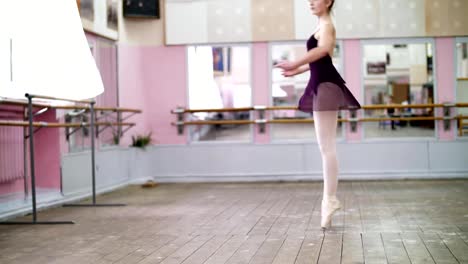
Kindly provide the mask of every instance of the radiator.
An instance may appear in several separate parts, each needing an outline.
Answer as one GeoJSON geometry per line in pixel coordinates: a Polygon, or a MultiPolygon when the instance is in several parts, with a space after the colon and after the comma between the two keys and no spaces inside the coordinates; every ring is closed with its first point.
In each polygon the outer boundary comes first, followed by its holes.
{"type": "Polygon", "coordinates": [[[0,127],[0,184],[2,183],[9,182],[20,179],[23,179],[24,173],[23,130],[22,127],[0,127]]]}

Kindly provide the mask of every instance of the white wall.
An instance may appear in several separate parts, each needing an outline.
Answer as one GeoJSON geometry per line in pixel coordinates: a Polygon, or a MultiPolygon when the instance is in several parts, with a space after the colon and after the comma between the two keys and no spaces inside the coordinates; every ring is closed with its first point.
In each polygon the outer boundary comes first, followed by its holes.
{"type": "Polygon", "coordinates": [[[0,41],[0,58],[2,58],[0,61],[0,87],[1,85],[0,92],[0,97],[2,94],[2,89],[5,85],[9,83],[10,83],[10,77],[11,72],[10,63],[10,39],[7,38],[3,36],[1,36],[0,41]]]}
{"type": "MultiPolygon", "coordinates": [[[[144,151],[132,148],[115,148],[98,153],[96,161],[97,171],[96,177],[98,189],[131,183],[140,183],[152,178],[159,182],[212,182],[235,181],[256,181],[269,180],[273,181],[322,180],[321,157],[316,143],[277,143],[267,145],[245,144],[200,144],[184,146],[167,145],[161,146],[151,146],[144,151]]],[[[339,164],[339,179],[345,180],[382,179],[441,178],[468,177],[468,164],[466,160],[468,153],[468,141],[442,142],[433,140],[405,141],[392,140],[393,141],[353,143],[338,143],[337,148],[339,164]]],[[[88,153],[66,155],[62,163],[64,191],[64,196],[69,197],[91,191],[90,157],[88,153]]]]}
{"type": "Polygon", "coordinates": [[[233,82],[237,84],[250,84],[250,76],[252,60],[251,53],[251,48],[246,45],[242,46],[232,46],[232,65],[231,63],[232,70],[231,74],[233,82]]]}
{"type": "MultiPolygon", "coordinates": [[[[159,182],[216,181],[237,181],[282,180],[286,181],[303,180],[322,180],[320,153],[316,144],[297,143],[299,144],[281,144],[259,145],[250,144],[228,145],[221,145],[162,146],[151,148],[148,152],[147,169],[137,178],[153,177],[159,182]]],[[[415,141],[370,142],[351,144],[338,144],[338,152],[340,175],[340,179],[358,180],[366,179],[439,178],[468,177],[468,164],[465,159],[468,154],[468,142],[439,142],[428,140],[415,141]]]]}
{"type": "Polygon", "coordinates": [[[160,46],[164,45],[164,23],[165,13],[163,0],[159,0],[160,14],[161,19],[145,18],[123,18],[122,5],[124,1],[119,1],[119,42],[125,44],[143,46],[160,46]]]}
{"type": "MultiPolygon", "coordinates": [[[[120,148],[110,147],[96,152],[95,167],[96,186],[98,190],[104,190],[117,185],[128,184],[134,165],[131,165],[133,160],[133,154],[129,148],[120,148]]],[[[70,153],[63,156],[61,165],[62,169],[62,193],[67,197],[90,195],[92,190],[91,152],[87,151],[88,152],[70,153]]]]}

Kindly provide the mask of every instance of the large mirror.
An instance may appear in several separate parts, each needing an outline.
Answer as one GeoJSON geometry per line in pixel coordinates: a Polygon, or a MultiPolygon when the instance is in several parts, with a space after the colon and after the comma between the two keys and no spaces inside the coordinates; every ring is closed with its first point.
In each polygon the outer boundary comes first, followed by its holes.
{"type": "MultiPolygon", "coordinates": [[[[202,46],[189,46],[187,50],[188,54],[188,90],[189,109],[214,109],[235,108],[252,107],[251,70],[251,49],[249,45],[235,45],[213,46],[204,45],[202,46]]],[[[203,125],[189,126],[190,142],[203,141],[250,141],[252,137],[252,132],[251,125],[237,124],[216,124],[212,125],[203,125]]],[[[250,120],[252,114],[248,111],[241,112],[199,112],[191,114],[188,119],[194,121],[244,120],[250,120]]]]}
{"type": "MultiPolygon", "coordinates": [[[[303,56],[307,51],[304,41],[300,42],[284,43],[275,43],[270,46],[271,56],[271,93],[273,106],[296,106],[306,87],[310,76],[309,72],[304,73],[290,78],[286,78],[281,74],[281,70],[272,66],[282,60],[287,60],[292,61],[303,56]]],[[[289,123],[287,124],[271,124],[271,131],[273,140],[316,140],[313,124],[307,123],[289,123]]],[[[304,119],[311,118],[311,115],[297,110],[276,110],[272,112],[272,119],[304,119]]],[[[342,65],[340,45],[337,44],[332,58],[334,66],[342,75],[342,65]]],[[[337,127],[337,137],[342,137],[343,133],[343,127],[341,122],[337,127]]]]}
{"type": "MultiPolygon", "coordinates": [[[[429,41],[408,42],[402,41],[398,43],[364,43],[363,48],[363,60],[362,65],[364,92],[364,105],[371,105],[394,104],[401,105],[424,104],[431,104],[435,102],[433,63],[433,44],[429,41]]],[[[417,137],[435,137],[435,122],[431,120],[427,121],[388,121],[368,122],[363,124],[365,138],[417,137]]],[[[434,113],[432,108],[413,109],[409,108],[393,108],[378,110],[365,110],[365,117],[381,118],[392,117],[396,118],[413,117],[433,117],[434,113]]]]}
{"type": "MultiPolygon", "coordinates": [[[[457,40],[456,47],[456,69],[457,73],[456,78],[456,101],[460,103],[468,103],[468,38],[461,38],[457,40]]],[[[460,128],[458,135],[461,136],[468,136],[468,120],[462,120],[461,124],[458,125],[462,127],[460,128]]],[[[458,108],[458,114],[465,116],[468,116],[468,108],[458,108]]]]}

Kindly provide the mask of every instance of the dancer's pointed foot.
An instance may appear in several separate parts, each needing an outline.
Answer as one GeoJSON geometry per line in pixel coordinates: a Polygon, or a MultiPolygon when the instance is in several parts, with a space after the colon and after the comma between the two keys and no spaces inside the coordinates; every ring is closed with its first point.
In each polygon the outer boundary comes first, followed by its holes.
{"type": "Polygon", "coordinates": [[[321,215],[321,225],[322,229],[327,229],[331,227],[331,221],[332,216],[337,210],[341,209],[341,204],[338,199],[334,198],[329,198],[331,199],[322,200],[321,215]]]}

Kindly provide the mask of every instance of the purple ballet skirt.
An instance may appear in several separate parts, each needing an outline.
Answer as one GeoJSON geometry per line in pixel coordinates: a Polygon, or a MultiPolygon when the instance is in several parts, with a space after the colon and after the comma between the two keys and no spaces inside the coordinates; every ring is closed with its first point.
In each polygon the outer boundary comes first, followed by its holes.
{"type": "MultiPolygon", "coordinates": [[[[309,64],[310,72],[310,78],[306,88],[298,103],[298,109],[303,112],[311,113],[314,111],[351,110],[355,110],[361,108],[360,104],[346,86],[344,81],[333,65],[332,60],[329,54],[309,64]]],[[[307,49],[310,50],[316,47],[318,43],[313,34],[307,42],[307,49]]]]}

